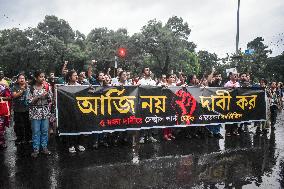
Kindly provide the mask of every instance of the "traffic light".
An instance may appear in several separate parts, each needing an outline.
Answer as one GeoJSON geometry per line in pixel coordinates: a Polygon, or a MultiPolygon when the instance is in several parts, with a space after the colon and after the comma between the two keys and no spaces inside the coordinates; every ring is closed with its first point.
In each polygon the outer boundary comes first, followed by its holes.
{"type": "Polygon", "coordinates": [[[118,49],[118,56],[121,58],[125,58],[126,56],[126,49],[122,47],[118,49]]]}

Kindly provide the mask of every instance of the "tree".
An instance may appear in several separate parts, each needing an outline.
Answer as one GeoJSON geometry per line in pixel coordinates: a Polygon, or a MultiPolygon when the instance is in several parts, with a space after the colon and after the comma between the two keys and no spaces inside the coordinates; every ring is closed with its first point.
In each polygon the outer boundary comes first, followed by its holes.
{"type": "Polygon", "coordinates": [[[268,55],[272,53],[272,52],[268,47],[268,46],[263,43],[264,39],[262,37],[258,37],[248,43],[246,48],[252,52],[251,54],[247,54],[243,52],[239,52],[239,54],[233,54],[230,56],[229,63],[230,67],[237,67],[238,72],[243,73],[241,72],[250,73],[255,82],[264,77],[267,75],[265,71],[266,68],[268,63],[268,55]]]}
{"type": "Polygon", "coordinates": [[[194,52],[190,52],[190,51],[186,49],[180,54],[179,58],[179,62],[178,66],[176,70],[174,70],[176,73],[180,71],[186,74],[199,74],[201,70],[200,68],[201,68],[199,60],[197,54],[194,52]]]}
{"type": "Polygon", "coordinates": [[[250,63],[250,66],[251,70],[249,71],[253,71],[255,76],[258,78],[264,77],[265,75],[265,69],[267,65],[268,55],[272,53],[272,52],[269,48],[268,50],[268,46],[263,43],[264,39],[261,37],[257,37],[252,41],[247,44],[247,49],[253,49],[254,51],[254,53],[249,57],[251,65],[250,63]]]}
{"type": "MultiPolygon", "coordinates": [[[[128,43],[129,37],[127,33],[127,30],[122,28],[117,30],[118,31],[109,30],[106,28],[97,28],[93,30],[87,35],[86,42],[86,51],[89,59],[94,59],[98,60],[98,63],[97,68],[100,70],[105,70],[109,67],[115,66],[114,65],[114,58],[117,54],[117,50],[121,47],[122,47],[128,50],[128,43]]],[[[119,61],[119,66],[124,67],[128,67],[124,64],[126,63],[128,59],[129,52],[125,58],[120,58],[119,61]]]]}
{"type": "Polygon", "coordinates": [[[247,72],[252,73],[256,80],[265,76],[265,69],[267,65],[268,57],[268,55],[272,53],[272,52],[268,47],[268,46],[263,43],[264,39],[262,37],[258,37],[253,40],[247,44],[247,49],[249,49],[253,50],[253,54],[246,54],[242,53],[242,57],[239,62],[239,70],[242,72],[247,72]]]}
{"type": "MultiPolygon", "coordinates": [[[[154,19],[149,21],[148,24],[142,27],[140,42],[141,46],[145,53],[147,53],[152,56],[155,60],[154,69],[159,68],[158,74],[167,73],[171,70],[176,70],[177,67],[179,67],[180,60],[180,56],[187,50],[190,52],[194,52],[195,47],[192,42],[189,42],[188,39],[191,31],[188,26],[186,22],[184,23],[182,18],[179,18],[175,16],[169,19],[168,21],[164,26],[161,22],[154,19]]],[[[187,62],[192,62],[190,61],[184,61],[187,62]]]]}
{"type": "Polygon", "coordinates": [[[61,19],[59,19],[55,16],[46,15],[44,21],[39,23],[37,27],[40,30],[45,34],[49,36],[53,36],[56,37],[64,42],[64,44],[70,43],[74,40],[75,34],[70,25],[65,20],[61,19]]]}
{"type": "Polygon", "coordinates": [[[250,72],[254,76],[256,80],[262,77],[270,77],[270,79],[279,79],[283,80],[283,54],[276,57],[267,57],[271,52],[265,44],[263,38],[258,37],[247,44],[247,48],[253,50],[254,54],[248,54],[240,53],[240,56],[233,55],[219,60],[216,54],[204,51],[195,52],[196,46],[190,39],[191,30],[188,25],[182,18],[175,16],[171,17],[164,25],[161,21],[154,20],[150,20],[146,25],[142,27],[141,31],[130,36],[127,31],[127,29],[121,28],[115,31],[104,28],[95,28],[86,36],[79,31],[73,31],[70,25],[66,21],[55,16],[46,16],[44,20],[38,24],[37,28],[29,28],[22,30],[16,28],[0,30],[0,60],[1,66],[9,77],[23,71],[29,72],[37,69],[41,69],[47,72],[52,71],[60,73],[64,60],[69,60],[68,69],[75,69],[79,71],[88,67],[87,62],[93,59],[98,60],[97,69],[105,71],[110,67],[114,67],[114,58],[119,48],[123,48],[127,51],[126,55],[118,58],[118,66],[131,71],[135,74],[140,74],[143,66],[149,66],[157,76],[171,71],[178,72],[182,71],[187,74],[196,74],[198,75],[210,72],[213,66],[224,71],[225,69],[237,66],[238,72],[250,72]]]}
{"type": "Polygon", "coordinates": [[[8,29],[0,31],[0,59],[1,65],[8,76],[9,75],[13,75],[17,74],[17,70],[24,70],[27,66],[28,52],[26,51],[30,50],[27,47],[29,43],[29,39],[28,39],[23,31],[16,28],[12,28],[14,29],[8,29]]]}
{"type": "Polygon", "coordinates": [[[74,44],[79,45],[82,50],[85,50],[86,48],[86,42],[85,44],[86,36],[84,34],[77,30],[75,32],[75,39],[74,44]]]}
{"type": "Polygon", "coordinates": [[[39,24],[38,28],[29,28],[23,31],[16,28],[8,30],[4,30],[0,31],[0,62],[7,75],[15,75],[21,71],[31,72],[38,69],[41,69],[47,72],[54,71],[60,72],[64,60],[71,60],[70,69],[74,68],[79,69],[86,62],[86,55],[84,50],[85,46],[85,40],[84,35],[77,31],[76,32],[76,38],[74,38],[72,29],[71,28],[66,21],[59,19],[54,16],[46,16],[44,22],[39,24]]]}
{"type": "Polygon", "coordinates": [[[271,81],[284,81],[284,74],[283,76],[284,70],[284,50],[281,55],[275,57],[271,57],[269,58],[268,59],[266,67],[264,71],[266,73],[265,76],[269,78],[266,79],[269,79],[271,81]]]}
{"type": "Polygon", "coordinates": [[[212,67],[217,67],[218,65],[218,58],[217,54],[213,53],[208,53],[210,52],[206,51],[203,50],[198,52],[198,58],[200,65],[200,70],[202,74],[206,73],[210,73],[212,71],[212,67]]]}

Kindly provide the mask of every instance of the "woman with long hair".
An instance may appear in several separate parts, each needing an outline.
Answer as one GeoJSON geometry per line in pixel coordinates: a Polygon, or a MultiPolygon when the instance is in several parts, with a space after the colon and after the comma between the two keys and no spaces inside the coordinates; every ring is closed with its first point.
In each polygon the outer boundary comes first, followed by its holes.
{"type": "Polygon", "coordinates": [[[15,142],[16,145],[21,144],[25,142],[27,143],[32,140],[32,135],[31,126],[29,118],[29,113],[28,100],[29,88],[26,79],[25,75],[23,73],[19,73],[16,78],[16,82],[12,89],[13,104],[14,116],[14,123],[15,121],[14,127],[14,131],[16,135],[17,138],[15,142]]]}
{"type": "Polygon", "coordinates": [[[47,149],[48,143],[49,118],[50,116],[50,108],[49,103],[51,102],[52,98],[52,93],[50,87],[47,86],[45,82],[45,73],[41,71],[36,71],[34,75],[34,79],[31,85],[30,89],[30,93],[28,94],[29,104],[29,116],[31,121],[32,133],[33,149],[33,153],[31,154],[34,158],[38,157],[40,149],[42,149],[42,153],[50,156],[51,152],[47,149]]]}

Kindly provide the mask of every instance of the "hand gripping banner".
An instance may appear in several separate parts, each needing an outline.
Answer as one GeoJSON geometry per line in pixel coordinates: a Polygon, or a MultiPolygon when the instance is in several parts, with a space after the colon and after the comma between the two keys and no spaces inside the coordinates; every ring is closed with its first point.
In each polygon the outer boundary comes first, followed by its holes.
{"type": "Polygon", "coordinates": [[[73,135],[132,130],[137,130],[153,128],[178,127],[184,127],[214,125],[226,123],[234,123],[258,121],[266,121],[266,104],[265,91],[260,88],[234,88],[236,89],[223,88],[169,87],[170,88],[160,87],[142,86],[112,87],[67,86],[57,86],[56,97],[57,122],[59,135],[73,135]]]}

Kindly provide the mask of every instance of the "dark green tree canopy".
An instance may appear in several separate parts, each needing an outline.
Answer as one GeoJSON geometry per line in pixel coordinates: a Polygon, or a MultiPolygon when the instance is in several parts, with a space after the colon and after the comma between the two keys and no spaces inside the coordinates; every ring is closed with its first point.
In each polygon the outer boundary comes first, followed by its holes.
{"type": "Polygon", "coordinates": [[[205,51],[196,52],[196,44],[190,40],[191,29],[188,24],[181,17],[175,16],[170,17],[165,24],[155,19],[149,21],[142,27],[140,32],[130,35],[126,28],[120,28],[115,31],[107,28],[95,28],[86,35],[77,30],[75,32],[71,27],[68,22],[53,15],[47,15],[43,21],[39,23],[36,28],[29,28],[22,30],[16,28],[0,30],[0,60],[1,66],[8,76],[12,76],[23,70],[29,72],[40,68],[47,72],[54,71],[59,75],[65,59],[69,61],[67,69],[86,70],[92,59],[98,60],[97,69],[105,71],[110,67],[114,72],[114,64],[115,58],[118,54],[118,49],[122,47],[126,50],[126,56],[117,58],[118,66],[131,71],[135,74],[141,74],[142,67],[149,66],[158,77],[163,73],[176,72],[174,73],[183,72],[187,74],[196,74],[200,76],[210,72],[215,67],[223,72],[227,68],[233,67],[237,66],[238,72],[250,72],[256,79],[267,76],[276,79],[278,78],[283,80],[283,54],[273,58],[269,57],[271,51],[266,44],[265,46],[263,37],[258,37],[247,44],[247,49],[253,49],[254,53],[250,55],[242,53],[239,59],[234,59],[228,54],[227,58],[220,59],[216,54],[205,51]]]}
{"type": "Polygon", "coordinates": [[[45,16],[45,17],[44,21],[39,23],[37,27],[37,28],[45,34],[49,36],[53,36],[56,37],[61,40],[66,44],[71,42],[74,40],[75,34],[70,25],[65,20],[61,19],[59,19],[55,16],[45,16]]]}

